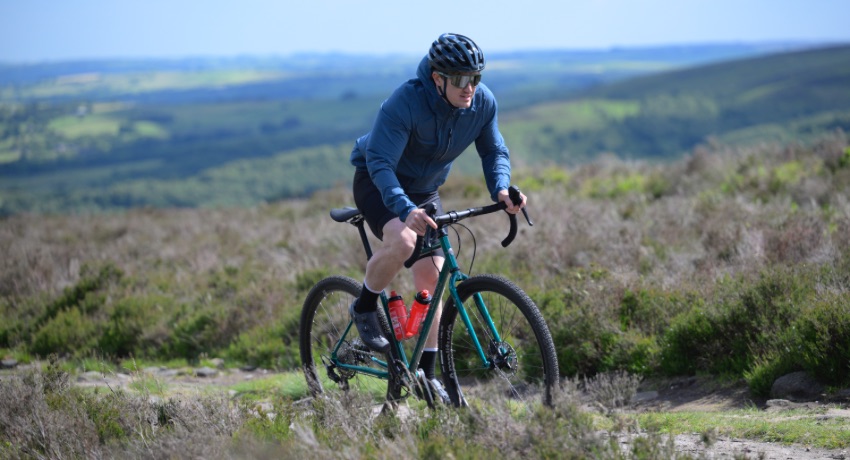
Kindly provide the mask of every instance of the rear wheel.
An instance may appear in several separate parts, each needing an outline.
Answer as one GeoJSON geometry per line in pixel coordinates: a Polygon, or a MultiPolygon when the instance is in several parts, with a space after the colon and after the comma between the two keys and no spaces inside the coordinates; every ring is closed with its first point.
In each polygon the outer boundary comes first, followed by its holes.
{"type": "Polygon", "coordinates": [[[476,342],[464,323],[455,300],[450,297],[446,303],[439,326],[439,347],[441,355],[441,368],[447,391],[454,405],[459,406],[471,403],[477,398],[508,407],[512,413],[530,413],[530,408],[537,403],[551,406],[559,380],[557,357],[549,329],[535,304],[521,289],[505,278],[492,275],[477,275],[458,284],[457,292],[487,363],[482,360],[476,342]],[[498,336],[493,331],[485,314],[486,310],[498,336]]]}
{"type": "MultiPolygon", "coordinates": [[[[387,381],[339,366],[341,363],[377,369],[381,369],[375,360],[386,360],[386,356],[372,351],[362,342],[356,328],[351,323],[349,307],[359,296],[362,287],[360,283],[351,278],[343,276],[332,276],[321,280],[311,289],[303,305],[300,326],[300,351],[302,366],[310,393],[315,397],[321,394],[328,388],[336,387],[345,391],[355,389],[372,394],[375,400],[386,399],[387,381]]],[[[380,321],[385,331],[390,330],[383,310],[379,307],[378,312],[380,321]]]]}

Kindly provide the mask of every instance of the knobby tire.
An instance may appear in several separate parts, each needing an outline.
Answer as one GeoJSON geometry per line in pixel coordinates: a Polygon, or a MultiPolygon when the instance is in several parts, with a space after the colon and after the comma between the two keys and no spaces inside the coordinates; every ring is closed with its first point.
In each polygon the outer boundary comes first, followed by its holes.
{"type": "Polygon", "coordinates": [[[439,326],[439,344],[442,376],[452,402],[455,406],[468,405],[467,397],[484,399],[504,405],[514,411],[524,406],[527,411],[537,402],[551,407],[559,382],[557,357],[551,334],[541,313],[532,300],[518,287],[506,278],[494,275],[475,275],[458,285],[457,291],[485,353],[492,363],[498,360],[494,348],[512,349],[514,354],[501,354],[516,360],[513,368],[503,362],[501,366],[483,366],[452,297],[447,300],[439,326]],[[502,341],[497,344],[473,300],[476,293],[481,294],[502,341]]]}

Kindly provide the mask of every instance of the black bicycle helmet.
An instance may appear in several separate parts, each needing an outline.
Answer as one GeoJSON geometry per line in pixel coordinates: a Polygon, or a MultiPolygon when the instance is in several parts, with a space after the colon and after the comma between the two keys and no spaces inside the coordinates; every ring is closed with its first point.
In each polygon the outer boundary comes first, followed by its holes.
{"type": "Polygon", "coordinates": [[[451,74],[470,72],[481,72],[485,66],[484,54],[474,41],[463,35],[451,33],[445,33],[433,42],[428,55],[429,63],[435,71],[451,74]]]}

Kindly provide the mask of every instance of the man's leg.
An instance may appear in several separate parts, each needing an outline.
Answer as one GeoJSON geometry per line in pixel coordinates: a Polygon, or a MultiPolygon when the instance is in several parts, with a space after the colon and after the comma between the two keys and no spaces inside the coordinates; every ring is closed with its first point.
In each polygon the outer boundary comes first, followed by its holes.
{"type": "MultiPolygon", "coordinates": [[[[380,292],[386,288],[404,266],[404,262],[409,258],[415,245],[416,234],[397,218],[388,221],[383,230],[383,243],[379,249],[374,252],[372,257],[367,263],[365,279],[365,284],[374,291],[380,292]]],[[[375,310],[378,305],[374,301],[369,306],[359,306],[358,312],[360,308],[375,310]]]]}
{"type": "Polygon", "coordinates": [[[385,352],[389,351],[389,341],[382,335],[377,318],[377,300],[379,295],[390,283],[396,275],[404,266],[404,262],[412,253],[416,239],[416,234],[397,218],[393,218],[383,226],[383,244],[374,252],[372,257],[367,264],[364,282],[364,287],[359,298],[352,307],[352,315],[361,338],[368,347],[376,351],[385,352]]]}

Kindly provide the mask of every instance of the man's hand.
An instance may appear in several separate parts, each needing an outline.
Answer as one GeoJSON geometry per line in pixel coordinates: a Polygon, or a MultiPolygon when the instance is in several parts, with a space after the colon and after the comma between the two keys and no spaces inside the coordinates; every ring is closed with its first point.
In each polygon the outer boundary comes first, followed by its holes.
{"type": "Polygon", "coordinates": [[[511,214],[517,214],[522,208],[526,206],[527,198],[521,191],[520,194],[522,201],[519,205],[514,205],[511,199],[510,199],[508,190],[504,189],[499,191],[497,196],[500,202],[505,202],[507,206],[506,211],[511,214]]]}
{"type": "MultiPolygon", "coordinates": [[[[409,213],[404,222],[406,226],[415,232],[418,236],[424,236],[428,225],[434,229],[438,228],[436,222],[428,215],[424,209],[420,208],[416,208],[409,213]]],[[[505,191],[506,197],[507,195],[507,191],[505,191]]]]}

